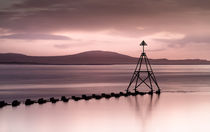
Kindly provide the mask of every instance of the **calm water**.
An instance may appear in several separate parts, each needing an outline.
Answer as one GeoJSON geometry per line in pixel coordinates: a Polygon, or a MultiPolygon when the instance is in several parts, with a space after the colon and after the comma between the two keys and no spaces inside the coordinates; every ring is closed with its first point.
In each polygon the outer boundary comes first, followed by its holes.
{"type": "MultiPolygon", "coordinates": [[[[45,97],[47,98],[52,96],[59,97],[62,95],[70,96],[71,95],[76,95],[97,93],[106,92],[106,93],[124,91],[127,87],[134,69],[136,65],[69,65],[65,66],[49,65],[0,65],[0,100],[5,100],[10,101],[14,99],[25,100],[25,98],[34,98],[45,97]]],[[[166,92],[186,92],[199,91],[203,92],[210,91],[210,65],[153,65],[153,69],[157,78],[159,84],[162,90],[166,92]]]]}
{"type": "MultiPolygon", "coordinates": [[[[30,106],[26,106],[22,104],[16,108],[9,106],[0,109],[0,132],[89,132],[163,132],[206,132],[210,131],[210,70],[210,66],[206,65],[176,66],[171,65],[169,66],[153,66],[154,71],[160,86],[163,91],[160,96],[156,95],[133,96],[125,97],[96,100],[93,99],[88,101],[83,100],[76,102],[71,100],[67,103],[59,102],[55,104],[48,103],[41,105],[35,104],[30,106]]],[[[57,66],[13,65],[0,65],[0,100],[10,101],[14,99],[36,98],[43,97],[48,98],[52,96],[58,97],[62,95],[76,95],[106,92],[118,92],[126,89],[135,65],[119,65],[79,66],[57,66]]]]}
{"type": "Polygon", "coordinates": [[[86,101],[82,100],[77,102],[71,101],[67,103],[59,102],[55,104],[48,103],[41,105],[36,104],[29,106],[22,105],[16,108],[13,108],[9,106],[2,109],[0,109],[0,132],[210,132],[210,93],[194,92],[192,93],[162,93],[159,97],[156,95],[151,96],[147,95],[143,96],[139,95],[135,97],[131,96],[126,98],[121,96],[119,99],[114,98],[97,100],[92,100],[86,101]]]}

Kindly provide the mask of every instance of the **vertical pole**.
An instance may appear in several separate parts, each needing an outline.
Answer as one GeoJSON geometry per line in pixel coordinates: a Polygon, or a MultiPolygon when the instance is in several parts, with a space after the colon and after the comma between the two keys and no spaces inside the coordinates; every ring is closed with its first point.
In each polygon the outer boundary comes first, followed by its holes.
{"type": "Polygon", "coordinates": [[[153,91],[151,79],[151,73],[149,72],[151,72],[149,68],[148,67],[149,63],[148,65],[148,59],[146,55],[145,56],[145,61],[147,69],[148,76],[150,84],[151,90],[152,91],[153,91]]]}
{"type": "Polygon", "coordinates": [[[138,70],[137,75],[135,87],[134,91],[135,89],[135,93],[138,86],[137,84],[138,84],[139,75],[139,71],[138,70]]]}
{"type": "Polygon", "coordinates": [[[140,59],[141,58],[139,65],[139,67],[138,71],[142,70],[141,69],[142,62],[144,58],[142,54],[141,55],[140,59]]]}
{"type": "Polygon", "coordinates": [[[159,92],[160,90],[160,89],[155,76],[152,69],[151,65],[148,58],[147,59],[148,63],[152,74],[151,75],[152,80],[153,80],[156,85],[158,89],[159,92]]]}
{"type": "Polygon", "coordinates": [[[136,74],[135,74],[138,68],[139,62],[143,60],[141,59],[142,57],[141,55],[140,58],[139,58],[135,69],[129,84],[126,91],[128,92],[129,89],[131,85],[135,79],[136,78],[136,74]]]}
{"type": "Polygon", "coordinates": [[[150,87],[151,91],[153,91],[151,79],[150,77],[151,77],[150,71],[148,67],[148,63],[147,60],[148,62],[147,58],[148,59],[145,53],[144,61],[145,59],[145,64],[147,69],[148,79],[149,77],[150,87]]]}

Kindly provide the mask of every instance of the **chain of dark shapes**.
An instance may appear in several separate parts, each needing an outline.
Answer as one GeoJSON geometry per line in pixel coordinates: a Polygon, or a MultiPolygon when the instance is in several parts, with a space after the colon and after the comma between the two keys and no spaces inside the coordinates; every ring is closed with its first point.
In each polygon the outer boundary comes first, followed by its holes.
{"type": "MultiPolygon", "coordinates": [[[[147,94],[152,95],[153,93],[153,91],[147,92],[138,92],[140,91],[130,92],[129,91],[125,93],[122,92],[118,93],[114,93],[112,92],[111,94],[107,94],[103,93],[100,95],[93,94],[89,96],[88,95],[84,95],[83,93],[83,95],[79,97],[75,96],[71,96],[71,98],[70,98],[63,96],[62,95],[61,99],[56,98],[52,97],[49,99],[40,98],[36,101],[37,100],[26,99],[24,103],[24,104],[28,106],[29,105],[31,105],[35,103],[42,104],[49,102],[54,103],[56,103],[58,101],[68,102],[70,99],[76,101],[83,100],[81,99],[86,100],[95,99],[100,100],[98,99],[104,98],[108,99],[112,97],[119,98],[121,96],[127,97],[128,96],[144,95],[147,94]]],[[[12,107],[16,107],[20,105],[21,103],[20,101],[16,100],[15,100],[10,104],[11,103],[7,103],[4,101],[0,101],[0,108],[5,107],[3,106],[11,105],[12,107]]],[[[160,94],[160,91],[157,91],[154,93],[159,94],[160,94]]]]}

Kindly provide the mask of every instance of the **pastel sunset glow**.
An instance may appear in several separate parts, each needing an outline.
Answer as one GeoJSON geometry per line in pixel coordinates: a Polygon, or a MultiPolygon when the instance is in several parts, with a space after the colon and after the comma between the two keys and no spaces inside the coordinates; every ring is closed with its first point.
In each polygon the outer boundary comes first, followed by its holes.
{"type": "Polygon", "coordinates": [[[78,53],[91,50],[96,50],[113,51],[131,56],[138,57],[141,50],[139,46],[140,42],[144,40],[148,43],[148,47],[146,47],[149,57],[154,58],[183,59],[205,59],[210,60],[209,52],[210,50],[210,0],[201,1],[195,0],[113,0],[39,0],[7,0],[5,1],[0,1],[0,53],[18,53],[36,56],[49,56],[66,55],[78,53]]]}

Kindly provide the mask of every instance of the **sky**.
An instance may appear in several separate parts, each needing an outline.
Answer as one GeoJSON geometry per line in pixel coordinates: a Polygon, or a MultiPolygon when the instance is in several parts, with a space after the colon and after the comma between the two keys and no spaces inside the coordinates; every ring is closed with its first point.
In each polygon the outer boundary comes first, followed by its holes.
{"type": "Polygon", "coordinates": [[[66,55],[78,53],[86,51],[95,50],[111,51],[120,53],[135,57],[139,56],[142,50],[139,45],[143,39],[148,45],[145,49],[149,58],[188,59],[205,59],[210,60],[210,0],[0,0],[0,53],[18,53],[36,56],[49,56],[66,55]]]}

